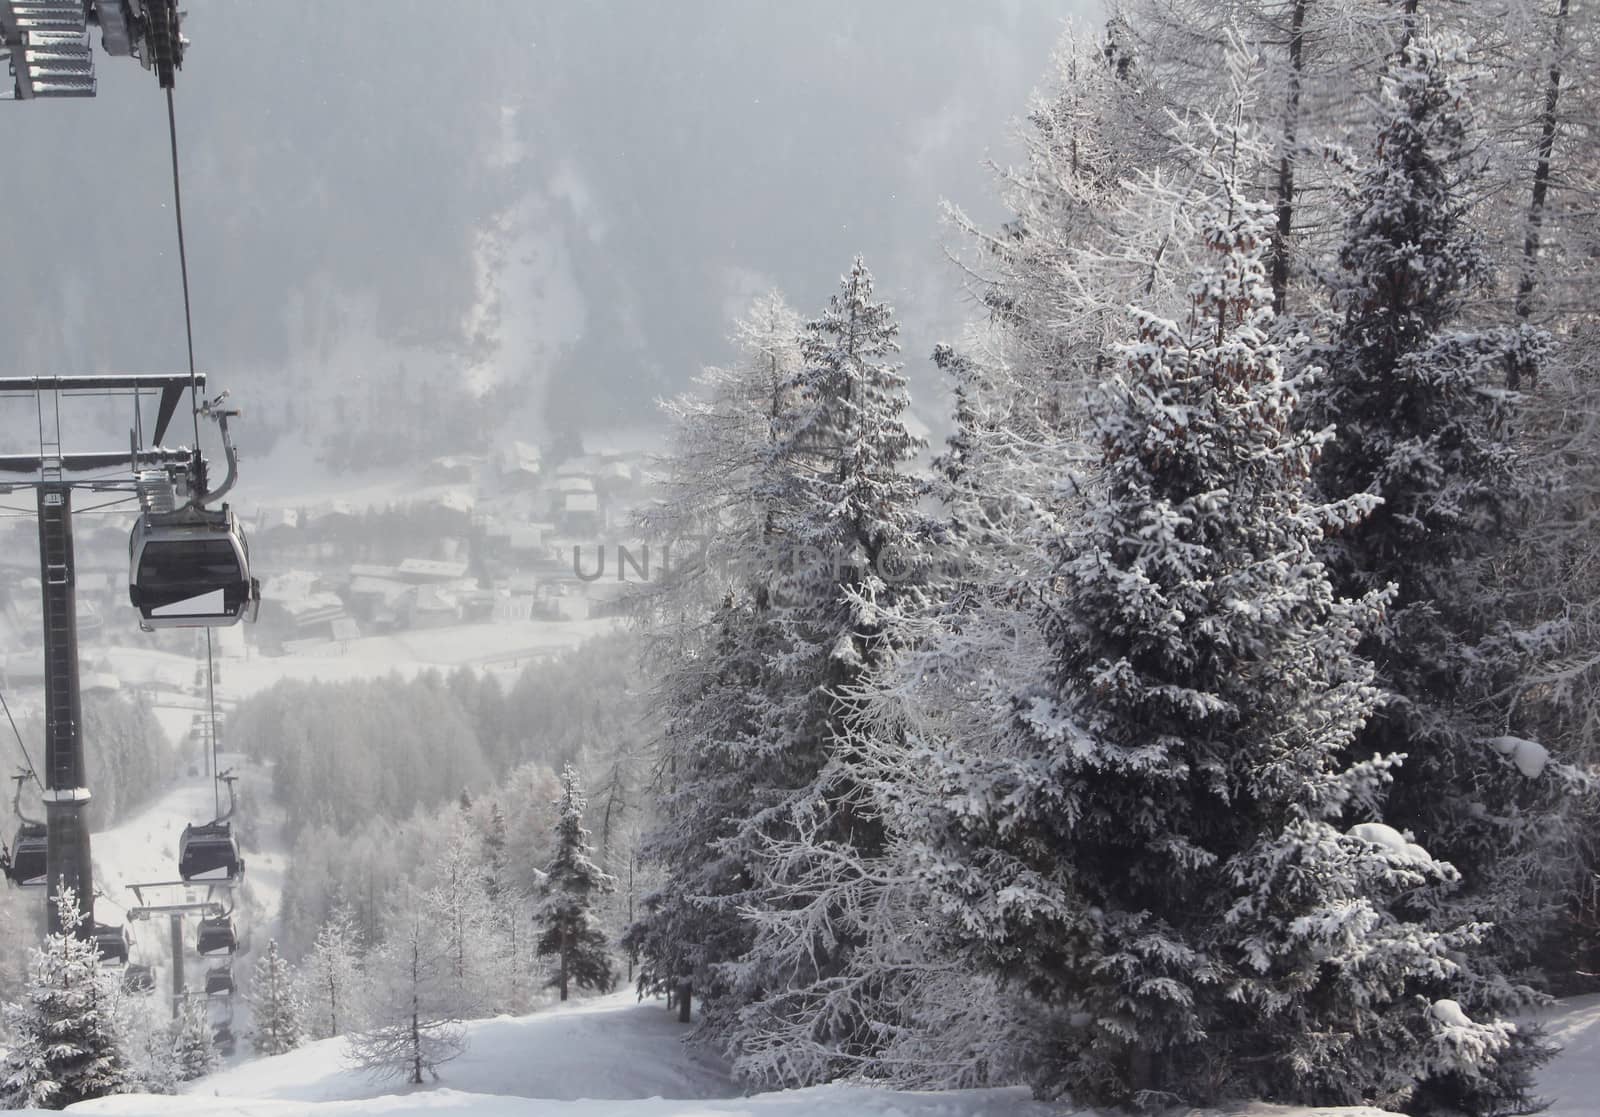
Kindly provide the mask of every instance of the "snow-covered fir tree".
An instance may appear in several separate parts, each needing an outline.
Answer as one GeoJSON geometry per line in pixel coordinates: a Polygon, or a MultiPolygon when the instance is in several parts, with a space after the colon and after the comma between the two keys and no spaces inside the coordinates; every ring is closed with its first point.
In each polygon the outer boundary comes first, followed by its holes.
{"type": "Polygon", "coordinates": [[[28,982],[21,1001],[4,1005],[5,1024],[13,1039],[0,1070],[0,1103],[9,1108],[63,1108],[76,1102],[126,1091],[135,1086],[127,1037],[119,1010],[116,978],[99,966],[98,950],[92,938],[78,937],[83,918],[73,889],[61,888],[54,899],[63,927],[32,952],[28,982]]]}
{"type": "Polygon", "coordinates": [[[830,995],[859,939],[843,933],[842,912],[827,903],[795,918],[794,888],[841,848],[869,857],[882,850],[883,832],[849,763],[841,695],[887,654],[884,612],[922,601],[932,559],[925,515],[919,506],[927,485],[907,468],[921,444],[905,427],[906,380],[895,362],[899,327],[888,304],[874,297],[871,273],[858,257],[821,315],[804,326],[799,366],[788,382],[759,489],[777,523],[770,600],[771,642],[766,645],[756,688],[746,701],[761,746],[767,806],[746,811],[734,841],[754,858],[755,886],[748,910],[758,932],[745,957],[726,967],[743,1008],[726,1040],[746,1078],[771,1082],[814,1082],[836,1073],[833,1060],[796,1060],[786,1038],[797,1028],[848,1061],[880,1044],[870,1012],[860,1012],[853,999],[830,995]],[[798,846],[789,840],[803,830],[808,839],[798,846]]]}
{"type": "Polygon", "coordinates": [[[506,816],[497,800],[491,804],[490,815],[484,826],[482,837],[483,876],[484,890],[489,899],[493,900],[510,886],[507,858],[507,844],[508,828],[506,816]]]}
{"type": "Polygon", "coordinates": [[[1454,992],[1455,955],[1477,932],[1471,925],[1437,932],[1399,918],[1388,907],[1397,894],[1452,877],[1451,869],[1373,818],[1394,758],[1343,759],[1378,699],[1370,665],[1354,652],[1361,630],[1378,622],[1382,598],[1337,599],[1317,555],[1324,535],[1360,520],[1374,502],[1362,495],[1321,503],[1304,492],[1322,438],[1291,429],[1300,384],[1285,378],[1263,266],[1270,226],[1267,208],[1240,195],[1233,164],[1207,163],[1213,190],[1203,240],[1213,259],[1196,273],[1189,313],[1177,321],[1142,312],[1095,409],[1106,478],[1082,526],[1060,542],[1058,577],[1040,608],[1050,676],[1009,702],[1010,739],[982,752],[956,749],[928,758],[942,776],[929,812],[930,863],[968,959],[1035,998],[1045,1034],[1030,1074],[1037,1092],[1086,1104],[1162,1104],[1244,1096],[1289,1101],[1406,1103],[1422,1080],[1447,1068],[1467,1079],[1491,1072],[1513,1029],[1503,1024],[1473,1025],[1429,1004],[1454,992]]]}
{"type": "Polygon", "coordinates": [[[444,935],[449,956],[449,979],[455,986],[453,998],[464,1015],[476,1015],[478,1009],[491,998],[490,958],[495,947],[492,942],[493,922],[484,880],[480,844],[465,811],[457,811],[447,824],[442,848],[430,869],[431,882],[424,894],[426,906],[444,935]]]}
{"type": "Polygon", "coordinates": [[[747,951],[751,932],[738,909],[750,900],[752,851],[731,841],[744,817],[765,808],[772,793],[762,782],[767,763],[750,702],[767,650],[773,643],[768,565],[778,525],[776,511],[759,494],[761,466],[776,436],[774,424],[799,361],[799,319],[775,293],[756,299],[738,325],[735,338],[741,357],[732,367],[706,369],[693,391],[667,406],[674,432],[663,465],[667,478],[664,504],[645,513],[640,527],[652,544],[671,548],[672,566],[636,602],[647,668],[658,680],[657,701],[663,712],[656,826],[642,838],[641,862],[665,880],[644,897],[644,912],[625,936],[627,945],[641,954],[640,990],[669,988],[701,999],[701,1021],[714,1031],[734,1006],[719,966],[747,951]]]}
{"type": "Polygon", "coordinates": [[[269,940],[267,951],[255,964],[250,995],[253,1011],[252,1045],[257,1054],[269,1056],[283,1054],[299,1046],[303,1037],[303,1007],[300,1003],[297,980],[290,964],[279,952],[276,940],[269,940]]]}
{"type": "Polygon", "coordinates": [[[540,957],[555,956],[556,971],[547,984],[566,1002],[572,988],[608,991],[616,984],[617,975],[610,944],[594,908],[601,897],[615,890],[615,881],[594,862],[582,820],[586,803],[576,771],[568,764],[561,774],[562,794],[557,801],[556,848],[545,874],[533,920],[540,931],[535,950],[540,957]]]}
{"type": "Polygon", "coordinates": [[[353,1063],[376,1080],[398,1078],[415,1085],[423,1084],[426,1075],[438,1081],[438,1068],[462,1053],[467,1046],[463,1009],[456,999],[459,984],[454,980],[453,959],[447,934],[419,891],[413,888],[394,898],[387,921],[388,935],[382,947],[367,960],[367,1024],[350,1036],[349,1053],[353,1063]]]}
{"type": "MultiPolygon", "coordinates": [[[[130,1053],[132,1068],[139,1092],[155,1094],[175,1094],[181,1082],[176,1052],[174,1022],[167,1018],[159,1018],[150,1008],[153,1002],[142,1000],[136,1002],[140,1010],[132,1013],[133,1024],[127,1033],[135,1038],[130,1053]]],[[[162,1006],[160,1016],[167,1017],[166,1008],[162,1006]]]]}
{"type": "MultiPolygon", "coordinates": [[[[1329,496],[1366,492],[1383,500],[1371,516],[1331,542],[1329,565],[1346,593],[1390,583],[1396,592],[1384,623],[1370,631],[1362,650],[1376,662],[1388,699],[1359,738],[1363,754],[1405,753],[1384,816],[1462,872],[1459,887],[1424,891],[1409,899],[1409,910],[1439,926],[1477,918],[1495,925],[1472,955],[1475,980],[1461,996],[1470,1013],[1509,1011],[1531,995],[1506,978],[1525,964],[1572,887],[1562,852],[1572,839],[1562,797],[1581,780],[1562,764],[1548,764],[1543,746],[1514,737],[1517,682],[1542,636],[1512,631],[1495,581],[1515,546],[1535,491],[1513,446],[1517,399],[1499,388],[1513,364],[1534,381],[1548,339],[1525,326],[1470,331],[1457,324],[1466,298],[1489,280],[1483,246],[1468,224],[1468,184],[1478,159],[1461,49],[1422,35],[1409,43],[1384,78],[1386,112],[1329,281],[1339,317],[1331,338],[1314,356],[1327,369],[1315,394],[1314,420],[1336,428],[1316,474],[1329,496]]],[[[1528,1082],[1515,1075],[1502,1084],[1508,1103],[1519,1099],[1528,1082]]],[[[1462,1083],[1441,1082],[1442,1104],[1454,1104],[1462,1083]]],[[[1530,1062],[1540,1061],[1538,1045],[1524,1038],[1530,1062]]]]}
{"type": "Polygon", "coordinates": [[[203,996],[188,996],[182,1001],[172,1034],[173,1056],[179,1082],[195,1081],[220,1067],[220,1056],[215,1046],[208,1000],[203,996]]]}
{"type": "Polygon", "coordinates": [[[305,1028],[308,1038],[320,1039],[342,1034],[362,1025],[365,1018],[365,950],[354,916],[348,907],[341,904],[335,908],[319,930],[311,950],[304,959],[300,970],[301,1000],[306,1009],[305,1028]]]}

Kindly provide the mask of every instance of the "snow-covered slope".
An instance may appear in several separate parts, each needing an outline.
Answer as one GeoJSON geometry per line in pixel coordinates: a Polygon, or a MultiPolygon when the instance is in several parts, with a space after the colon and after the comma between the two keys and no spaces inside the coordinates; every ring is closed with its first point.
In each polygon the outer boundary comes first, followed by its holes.
{"type": "Polygon", "coordinates": [[[1552,1103],[1546,1114],[1550,1117],[1589,1117],[1600,1112],[1600,994],[1566,1000],[1540,1016],[1549,1038],[1562,1047],[1562,1052],[1539,1075],[1538,1095],[1552,1103]]]}
{"type": "MultiPolygon", "coordinates": [[[[475,1093],[552,1099],[713,1098],[738,1094],[723,1066],[699,1056],[679,1042],[686,1028],[658,1002],[637,1003],[631,992],[551,1008],[525,1017],[500,1017],[470,1023],[468,1051],[441,1069],[442,1085],[475,1093]]],[[[189,1092],[211,1096],[311,1101],[369,1098],[395,1091],[394,1083],[376,1084],[344,1066],[344,1039],[317,1041],[287,1055],[250,1062],[197,1082],[189,1092]]]]}
{"type": "MultiPolygon", "coordinates": [[[[344,1040],[313,1043],[287,1055],[252,1061],[198,1081],[181,1097],[134,1095],[101,1099],[72,1107],[68,1112],[143,1117],[188,1114],[222,1117],[404,1117],[410,1115],[470,1114],[475,1117],[1063,1117],[1070,1109],[1034,1102],[1020,1089],[913,1094],[845,1084],[738,1098],[724,1067],[698,1056],[679,1042],[685,1030],[659,1001],[640,1004],[626,993],[544,1010],[529,1016],[472,1022],[469,1052],[442,1068],[442,1082],[419,1088],[373,1082],[344,1064],[344,1040]]],[[[1559,1116],[1595,1113],[1600,1086],[1600,1004],[1600,996],[1572,1000],[1545,1015],[1547,1028],[1567,1049],[1542,1075],[1543,1094],[1557,1099],[1548,1113],[1559,1116]]],[[[1228,1117],[1390,1117],[1371,1107],[1312,1108],[1256,1104],[1227,1110],[1228,1117]]]]}
{"type": "Polygon", "coordinates": [[[220,1117],[274,1117],[291,1114],[333,1117],[363,1115],[469,1113],[476,1117],[888,1117],[1044,1117],[1062,1110],[1028,1101],[1024,1090],[981,1091],[956,1094],[917,1094],[837,1086],[740,1098],[724,1067],[699,1056],[679,1042],[687,1029],[658,1000],[639,1004],[631,993],[624,993],[549,1009],[526,1017],[473,1021],[468,1052],[442,1068],[440,1084],[420,1089],[373,1082],[344,1064],[344,1040],[324,1040],[283,1056],[259,1060],[201,1079],[179,1098],[136,1095],[103,1099],[73,1107],[71,1112],[125,1115],[205,1114],[220,1117]]]}

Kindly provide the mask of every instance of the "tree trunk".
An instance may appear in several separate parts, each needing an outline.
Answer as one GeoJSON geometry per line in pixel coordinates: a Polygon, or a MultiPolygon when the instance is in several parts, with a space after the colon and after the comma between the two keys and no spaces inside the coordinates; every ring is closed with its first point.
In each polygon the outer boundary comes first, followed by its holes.
{"type": "Polygon", "coordinates": [[[692,982],[685,980],[680,983],[678,994],[678,1021],[682,1023],[691,1023],[691,1010],[692,982]]]}
{"type": "Polygon", "coordinates": [[[413,1053],[413,1072],[411,1080],[413,1084],[423,1084],[421,1052],[420,1047],[420,1033],[419,1022],[414,1000],[414,1009],[411,1019],[411,1037],[413,1053]]]}
{"type": "Polygon", "coordinates": [[[559,954],[559,999],[563,1002],[567,1001],[569,992],[568,985],[568,958],[570,951],[569,945],[563,942],[563,947],[559,954]]]}
{"type": "MultiPolygon", "coordinates": [[[[1561,58],[1569,9],[1569,0],[1559,0],[1553,55],[1549,70],[1541,121],[1541,131],[1523,248],[1523,264],[1515,301],[1515,311],[1519,320],[1526,322],[1531,317],[1543,218],[1551,175],[1551,160],[1555,141],[1561,77],[1561,58]]],[[[1520,389],[1523,370],[1519,362],[1514,360],[1507,363],[1506,387],[1513,390],[1520,389]]]]}
{"type": "Polygon", "coordinates": [[[1289,73],[1284,125],[1283,144],[1276,188],[1276,225],[1271,248],[1271,281],[1274,313],[1284,314],[1290,275],[1289,242],[1292,227],[1295,159],[1301,92],[1301,76],[1303,68],[1304,22],[1307,0],[1294,0],[1289,41],[1289,73]]]}

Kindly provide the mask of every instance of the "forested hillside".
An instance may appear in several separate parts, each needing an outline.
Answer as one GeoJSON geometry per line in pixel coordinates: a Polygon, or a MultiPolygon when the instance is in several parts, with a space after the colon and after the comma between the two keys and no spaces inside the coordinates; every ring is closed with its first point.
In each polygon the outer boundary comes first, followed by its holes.
{"type": "Polygon", "coordinates": [[[650,776],[644,744],[652,733],[634,668],[631,641],[620,635],[591,642],[550,662],[528,668],[505,690],[495,675],[468,671],[336,684],[284,681],[241,703],[229,726],[229,747],[273,764],[274,795],[286,812],[286,835],[293,846],[283,905],[283,945],[293,958],[307,950],[321,925],[342,904],[349,905],[358,929],[371,943],[384,938],[384,913],[397,888],[423,874],[459,823],[467,825],[480,843],[493,831],[504,844],[510,894],[529,894],[550,851],[558,773],[569,763],[585,776],[598,859],[606,868],[626,874],[650,776]]]}
{"type": "Polygon", "coordinates": [[[1012,218],[998,227],[956,214],[985,320],[953,345],[920,341],[901,365],[904,332],[858,256],[825,306],[759,299],[739,326],[740,356],[672,403],[664,498],[640,523],[652,541],[714,540],[638,603],[661,728],[657,814],[643,848],[664,879],[629,935],[645,957],[641,986],[700,998],[698,1039],[722,1051],[752,1086],[793,1086],[858,1075],[930,1088],[1026,1080],[1038,1096],[1100,1106],[1211,1105],[1238,1099],[1482,1114],[1524,1112],[1551,1047],[1517,1014],[1592,977],[1595,780],[1593,587],[1580,575],[1596,551],[1592,505],[1594,321],[1594,13],[1565,4],[1354,6],[1308,0],[1237,5],[1126,0],[1096,34],[1069,38],[1025,125],[1028,159],[1001,178],[1012,218]],[[927,475],[916,466],[907,370],[929,351],[951,388],[953,431],[927,475]]]}

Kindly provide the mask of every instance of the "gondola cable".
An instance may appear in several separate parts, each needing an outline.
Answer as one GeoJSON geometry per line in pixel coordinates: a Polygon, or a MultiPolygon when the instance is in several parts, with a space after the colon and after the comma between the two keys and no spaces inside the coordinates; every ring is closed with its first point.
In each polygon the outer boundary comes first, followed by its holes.
{"type": "Polygon", "coordinates": [[[180,262],[189,376],[191,388],[191,402],[196,451],[198,452],[200,440],[199,409],[200,396],[198,391],[193,339],[191,302],[181,201],[181,184],[176,133],[173,89],[169,86],[166,90],[167,109],[174,193],[174,205],[180,262]]]}
{"type": "Polygon", "coordinates": [[[211,771],[213,776],[214,816],[218,818],[222,817],[219,785],[221,781],[219,773],[217,738],[217,724],[214,682],[213,642],[211,631],[208,627],[205,631],[207,655],[207,682],[210,725],[211,771]]]}
{"type": "Polygon", "coordinates": [[[28,774],[39,788],[42,793],[45,789],[38,776],[30,756],[6,701],[3,690],[0,690],[0,709],[3,709],[18,745],[27,764],[28,774]]]}
{"type": "MultiPolygon", "coordinates": [[[[173,88],[166,88],[166,96],[174,196],[174,210],[180,263],[186,342],[191,391],[191,404],[196,453],[199,449],[201,400],[198,389],[192,325],[192,311],[181,200],[181,180],[176,131],[173,88]]],[[[214,777],[217,770],[217,746],[212,635],[206,628],[208,702],[211,732],[211,769],[214,777]]],[[[213,779],[214,809],[217,816],[221,816],[220,793],[213,779]]]]}

